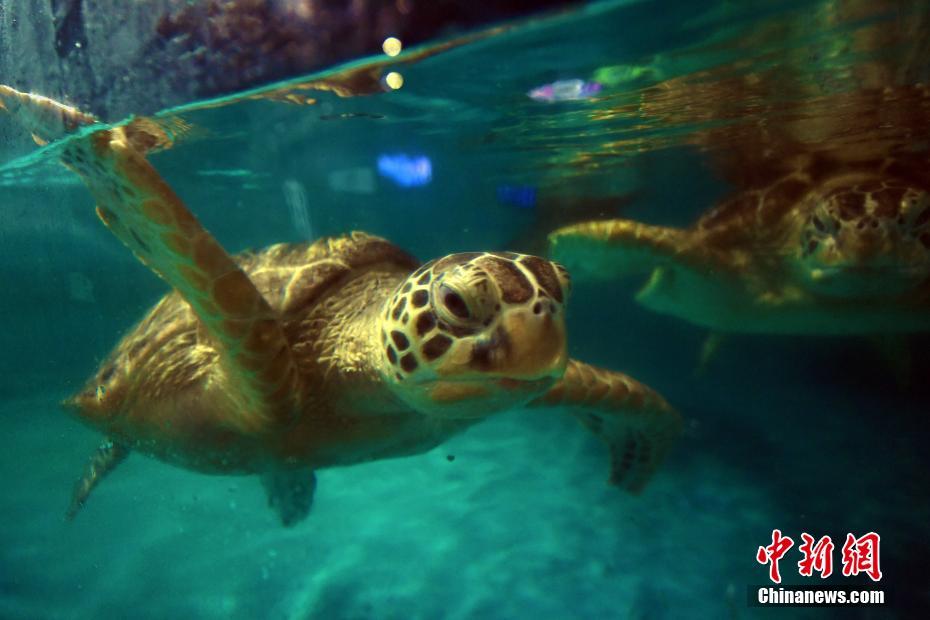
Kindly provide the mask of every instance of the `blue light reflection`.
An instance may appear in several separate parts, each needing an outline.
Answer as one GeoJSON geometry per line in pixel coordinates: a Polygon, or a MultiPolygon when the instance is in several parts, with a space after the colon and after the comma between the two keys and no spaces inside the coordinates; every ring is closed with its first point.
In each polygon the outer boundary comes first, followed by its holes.
{"type": "Polygon", "coordinates": [[[395,154],[380,154],[376,163],[380,175],[390,179],[401,187],[416,187],[430,184],[432,177],[432,164],[430,158],[424,155],[411,156],[403,153],[395,154]]]}

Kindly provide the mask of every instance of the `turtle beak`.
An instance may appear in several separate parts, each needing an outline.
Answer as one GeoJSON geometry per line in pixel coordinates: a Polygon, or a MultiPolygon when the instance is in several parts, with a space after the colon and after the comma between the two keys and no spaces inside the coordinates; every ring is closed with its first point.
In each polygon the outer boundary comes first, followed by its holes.
{"type": "Polygon", "coordinates": [[[564,373],[567,361],[565,324],[558,309],[534,313],[531,307],[520,309],[512,309],[504,315],[496,325],[480,336],[459,340],[443,358],[443,365],[437,368],[437,378],[424,382],[425,404],[419,403],[423,410],[447,418],[466,419],[483,418],[495,412],[518,406],[549,389],[564,373]]]}
{"type": "Polygon", "coordinates": [[[526,312],[512,312],[507,315],[490,337],[476,342],[472,350],[469,365],[484,374],[519,381],[533,381],[561,376],[567,363],[566,338],[564,320],[548,311],[537,314],[526,312]]]}

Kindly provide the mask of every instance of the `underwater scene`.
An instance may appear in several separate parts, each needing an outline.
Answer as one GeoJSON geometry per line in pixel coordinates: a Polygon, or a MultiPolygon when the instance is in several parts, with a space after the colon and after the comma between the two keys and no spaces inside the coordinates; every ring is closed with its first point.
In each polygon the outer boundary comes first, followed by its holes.
{"type": "Polygon", "coordinates": [[[0,73],[0,453],[0,618],[575,619],[930,618],[930,374],[930,5],[905,1],[663,2],[609,1],[582,3],[453,31],[440,30],[420,44],[385,37],[382,52],[261,86],[116,117],[0,73]]]}

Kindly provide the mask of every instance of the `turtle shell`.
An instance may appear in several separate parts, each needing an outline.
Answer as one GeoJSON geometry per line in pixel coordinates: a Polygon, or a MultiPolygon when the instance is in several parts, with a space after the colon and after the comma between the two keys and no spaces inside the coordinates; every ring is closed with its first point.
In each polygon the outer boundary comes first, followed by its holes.
{"type": "Polygon", "coordinates": [[[279,311],[283,318],[311,307],[329,290],[354,272],[381,264],[389,265],[400,271],[413,271],[420,264],[417,260],[385,239],[362,232],[353,232],[343,236],[322,238],[312,243],[284,243],[274,245],[257,252],[244,252],[234,257],[239,264],[272,307],[279,311]]]}
{"type": "MultiPolygon", "coordinates": [[[[107,420],[116,424],[121,412],[135,410],[136,406],[176,394],[202,381],[211,372],[219,358],[217,349],[192,308],[175,290],[164,296],[119,343],[81,390],[68,404],[78,405],[78,413],[96,425],[109,426],[107,420]]],[[[384,239],[358,231],[343,236],[323,238],[312,243],[275,244],[259,251],[241,253],[233,257],[282,320],[291,336],[299,329],[299,317],[308,316],[319,301],[360,273],[379,266],[388,272],[409,273],[418,266],[418,261],[384,239]]]]}

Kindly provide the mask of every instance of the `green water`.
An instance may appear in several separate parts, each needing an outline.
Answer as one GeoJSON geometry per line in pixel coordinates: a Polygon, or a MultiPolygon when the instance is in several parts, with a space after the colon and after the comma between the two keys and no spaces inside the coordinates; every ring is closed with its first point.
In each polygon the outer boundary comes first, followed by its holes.
{"type": "MultiPolygon", "coordinates": [[[[876,339],[732,335],[704,365],[697,361],[707,333],[678,319],[651,314],[632,300],[642,281],[576,282],[568,318],[571,356],[626,372],[661,391],[686,419],[684,436],[643,495],[634,498],[608,486],[605,448],[562,410],[513,411],[494,417],[427,455],[321,471],[312,516],[292,530],[280,527],[255,479],[199,475],[135,455],[101,485],[74,523],[62,519],[72,486],[100,436],[58,410],[57,402],[77,389],[123,333],[166,289],[99,223],[86,189],[55,160],[56,144],[32,156],[25,133],[16,158],[0,164],[0,317],[0,471],[6,484],[0,502],[0,616],[32,618],[710,618],[919,618],[930,612],[930,504],[927,493],[928,338],[917,335],[877,347],[876,339]],[[800,541],[801,531],[842,541],[847,532],[880,532],[885,607],[764,609],[747,606],[747,587],[767,583],[767,571],[754,557],[776,527],[800,541]]],[[[731,189],[782,160],[759,149],[759,128],[793,128],[793,149],[842,149],[883,140],[926,149],[928,112],[923,103],[880,104],[860,94],[877,85],[903,87],[927,80],[925,14],[909,5],[808,2],[774,4],[608,3],[461,42],[444,51],[375,59],[257,92],[168,111],[158,117],[178,132],[176,145],[150,160],[229,252],[360,229],[384,236],[424,260],[466,249],[545,252],[548,231],[577,220],[620,216],[666,225],[686,226],[731,189]],[[430,183],[405,188],[378,170],[384,154],[430,158],[430,183]],[[537,86],[570,79],[599,82],[602,90],[578,101],[546,102],[526,96],[537,86]],[[331,93],[333,81],[362,68],[374,77],[352,92],[331,93]],[[534,188],[532,205],[512,199],[502,188],[534,188]],[[404,76],[403,87],[390,92],[379,80],[392,70],[404,76]],[[315,100],[309,106],[283,102],[285,93],[315,100]],[[678,78],[691,86],[667,89],[678,78]]],[[[797,576],[795,548],[781,563],[786,583],[813,584],[820,579],[797,576]]],[[[834,576],[829,584],[870,586],[868,579],[834,576]]]]}

